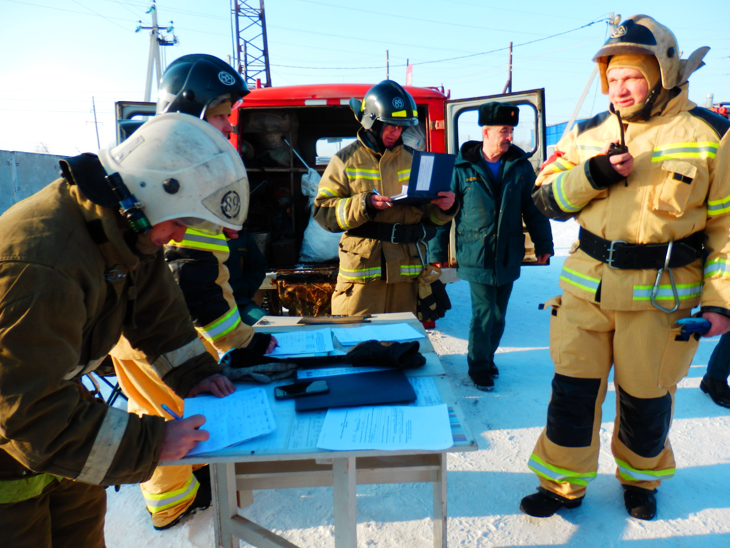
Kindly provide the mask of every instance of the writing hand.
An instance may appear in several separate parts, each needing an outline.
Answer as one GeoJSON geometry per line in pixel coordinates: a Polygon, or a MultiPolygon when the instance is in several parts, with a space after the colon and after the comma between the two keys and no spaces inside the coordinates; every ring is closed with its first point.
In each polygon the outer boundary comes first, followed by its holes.
{"type": "Polygon", "coordinates": [[[207,431],[198,429],[207,421],[203,415],[197,414],[186,419],[167,421],[164,426],[164,434],[162,446],[162,450],[160,454],[160,461],[168,461],[177,460],[185,456],[201,442],[208,440],[209,434],[207,431]]]}

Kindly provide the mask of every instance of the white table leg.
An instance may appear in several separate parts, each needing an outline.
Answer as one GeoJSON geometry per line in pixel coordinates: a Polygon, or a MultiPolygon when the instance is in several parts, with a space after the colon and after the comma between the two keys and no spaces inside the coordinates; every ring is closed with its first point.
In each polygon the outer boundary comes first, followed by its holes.
{"type": "Polygon", "coordinates": [[[356,548],[357,544],[356,493],[356,460],[353,456],[348,458],[334,458],[333,467],[334,522],[335,526],[335,548],[356,548]]]}
{"type": "Polygon", "coordinates": [[[215,546],[223,548],[238,548],[239,544],[238,539],[234,539],[231,524],[231,518],[238,515],[235,473],[235,466],[233,462],[223,464],[211,464],[211,473],[212,501],[216,517],[214,525],[215,533],[215,546]]]}
{"type": "Polygon", "coordinates": [[[434,544],[435,548],[447,548],[447,453],[440,453],[439,458],[439,469],[437,473],[437,480],[433,482],[433,493],[434,497],[433,516],[434,544]]]}

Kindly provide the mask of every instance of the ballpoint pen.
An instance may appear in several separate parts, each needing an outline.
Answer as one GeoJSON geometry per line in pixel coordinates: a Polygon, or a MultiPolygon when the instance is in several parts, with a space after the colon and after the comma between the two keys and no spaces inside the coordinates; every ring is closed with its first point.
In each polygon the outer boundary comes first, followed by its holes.
{"type": "Polygon", "coordinates": [[[169,414],[172,417],[176,420],[182,420],[182,418],[173,411],[165,404],[161,404],[161,406],[162,410],[169,414]]]}
{"type": "MultiPolygon", "coordinates": [[[[378,189],[373,188],[372,191],[375,195],[382,196],[377,190],[378,189]]],[[[392,203],[390,202],[385,202],[388,207],[391,207],[392,205],[392,203]]]]}

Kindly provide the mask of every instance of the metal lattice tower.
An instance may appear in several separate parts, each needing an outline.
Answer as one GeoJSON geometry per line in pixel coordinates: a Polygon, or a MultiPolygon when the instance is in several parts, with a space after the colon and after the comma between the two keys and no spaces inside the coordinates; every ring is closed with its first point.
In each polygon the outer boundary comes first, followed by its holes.
{"type": "Polygon", "coordinates": [[[231,8],[234,26],[234,65],[249,87],[256,87],[257,81],[264,87],[271,87],[271,82],[265,18],[264,0],[259,1],[260,7],[253,7],[256,2],[245,0],[231,0],[231,8]]]}

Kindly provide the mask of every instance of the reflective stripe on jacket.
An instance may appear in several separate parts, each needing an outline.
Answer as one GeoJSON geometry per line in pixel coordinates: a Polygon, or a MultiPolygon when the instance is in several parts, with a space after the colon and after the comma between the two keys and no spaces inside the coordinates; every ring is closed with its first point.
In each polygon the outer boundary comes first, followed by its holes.
{"type": "Polygon", "coordinates": [[[165,258],[182,291],[194,324],[200,336],[221,355],[230,349],[248,346],[254,335],[254,329],[242,322],[233,291],[229,283],[229,273],[225,263],[229,256],[229,243],[224,234],[211,235],[188,228],[182,242],[171,241],[165,247],[165,258]]]}

